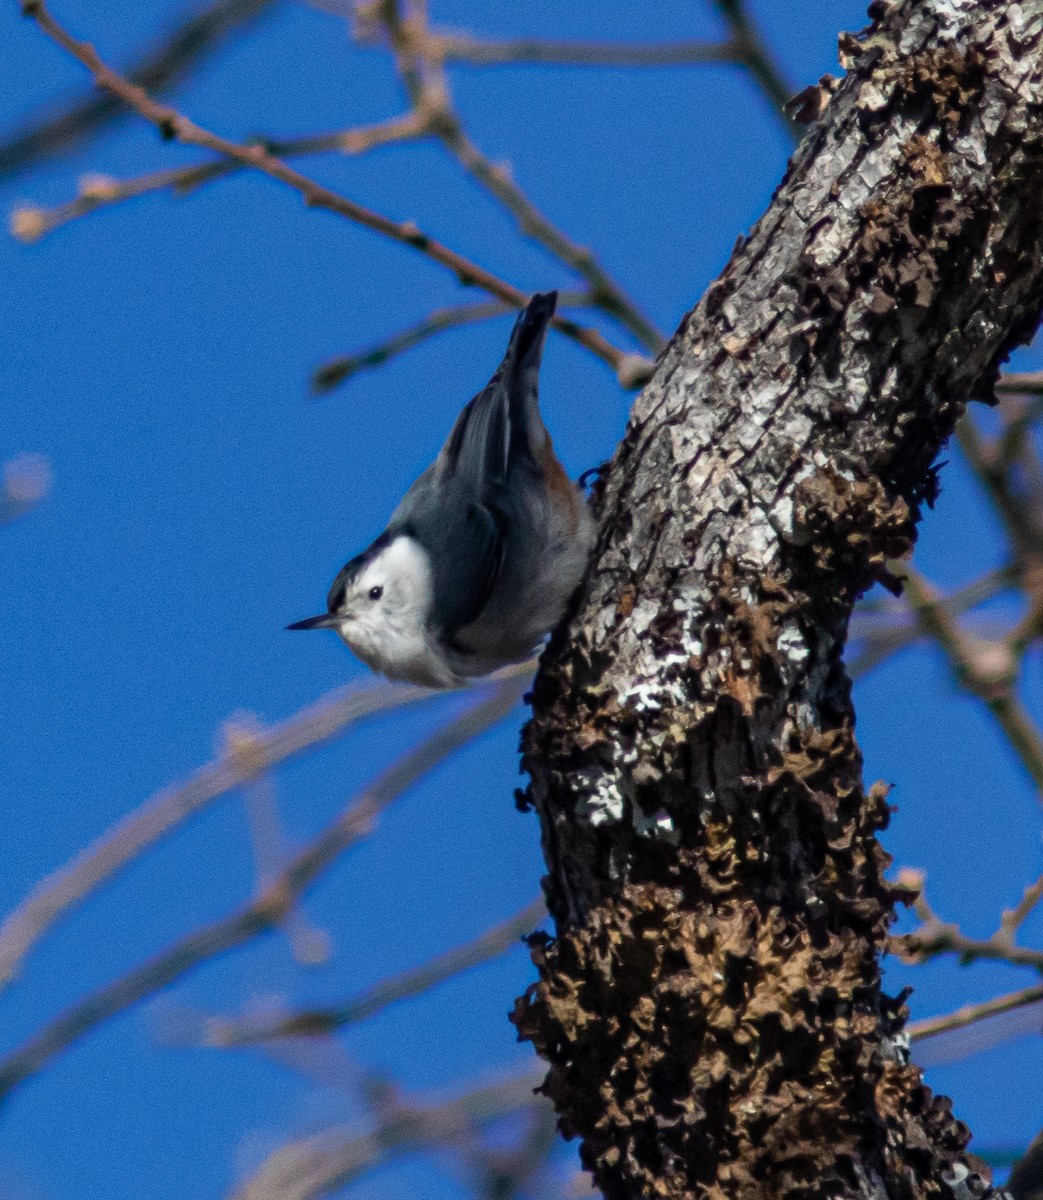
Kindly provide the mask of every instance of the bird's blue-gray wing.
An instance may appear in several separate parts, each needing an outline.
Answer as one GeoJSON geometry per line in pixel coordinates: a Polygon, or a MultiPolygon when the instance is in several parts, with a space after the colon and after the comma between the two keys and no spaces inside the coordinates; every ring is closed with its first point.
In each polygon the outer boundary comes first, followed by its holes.
{"type": "Polygon", "coordinates": [[[502,518],[491,508],[457,495],[443,505],[415,505],[403,530],[412,534],[429,553],[433,578],[432,622],[446,640],[479,616],[495,586],[503,561],[504,539],[502,518]]]}

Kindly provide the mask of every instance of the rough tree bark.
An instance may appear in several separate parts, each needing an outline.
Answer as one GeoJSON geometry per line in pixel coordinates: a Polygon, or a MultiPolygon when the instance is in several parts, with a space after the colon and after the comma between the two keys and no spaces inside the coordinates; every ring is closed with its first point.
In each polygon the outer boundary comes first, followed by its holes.
{"type": "Polygon", "coordinates": [[[911,546],[921,505],[934,497],[933,460],[969,398],[987,399],[1004,352],[1035,329],[1043,297],[1043,0],[877,0],[871,29],[841,42],[850,72],[795,155],[769,210],[680,329],[636,406],[599,498],[600,533],[591,573],[570,631],[545,657],[523,746],[549,870],[545,885],[558,936],[533,945],[540,978],[515,1008],[518,1028],[552,1064],[544,1086],[606,1197],[972,1197],[989,1190],[984,1168],[964,1152],[968,1133],[907,1061],[899,1036],[902,1006],[882,994],[879,962],[896,900],[876,834],[889,820],[885,787],[864,788],[842,648],[853,601],[911,546]]]}

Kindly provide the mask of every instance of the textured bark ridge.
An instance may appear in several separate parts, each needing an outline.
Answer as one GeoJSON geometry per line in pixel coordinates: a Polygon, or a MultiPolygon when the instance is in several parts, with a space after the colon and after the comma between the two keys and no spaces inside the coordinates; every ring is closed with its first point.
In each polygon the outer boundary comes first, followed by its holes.
{"type": "Polygon", "coordinates": [[[842,649],[853,600],[911,545],[921,504],[934,498],[933,460],[969,397],[987,398],[1003,352],[1035,329],[1043,297],[1043,1],[925,0],[873,4],[871,29],[841,41],[850,73],[800,147],[769,210],[677,334],[634,411],[599,498],[599,542],[572,630],[546,656],[523,746],[550,873],[545,884],[558,935],[533,945],[540,978],[516,1007],[516,1025],[551,1064],[545,1087],[606,1197],[975,1197],[989,1189],[945,1100],[931,1096],[902,1050],[900,1005],[882,995],[878,962],[896,898],[876,836],[889,820],[885,788],[864,789],[842,649]]]}

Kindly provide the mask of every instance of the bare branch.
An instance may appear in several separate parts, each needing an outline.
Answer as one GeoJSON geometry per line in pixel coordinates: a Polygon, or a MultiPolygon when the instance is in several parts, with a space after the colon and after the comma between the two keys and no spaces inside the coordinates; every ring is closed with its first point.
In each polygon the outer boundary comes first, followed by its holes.
{"type": "MultiPolygon", "coordinates": [[[[899,875],[899,888],[916,894],[911,906],[922,924],[909,934],[895,936],[890,939],[890,949],[908,963],[918,964],[945,953],[955,953],[964,965],[977,960],[1005,961],[1015,966],[1027,966],[1043,973],[1043,952],[1019,946],[1014,943],[1006,912],[993,936],[987,939],[969,938],[956,924],[942,921],[934,911],[923,893],[924,876],[916,870],[904,869],[899,875]]],[[[1039,884],[1028,888],[1019,907],[1028,903],[1039,884]]]]}
{"type": "MultiPolygon", "coordinates": [[[[118,180],[104,175],[90,174],[81,179],[78,197],[51,209],[22,204],[11,214],[10,227],[13,236],[25,242],[34,242],[62,226],[103,208],[111,207],[140,196],[169,190],[175,197],[181,197],[208,183],[235,173],[244,168],[244,163],[228,158],[220,158],[187,167],[153,172],[125,180],[118,180]]],[[[284,140],[254,139],[274,155],[286,158],[336,151],[347,154],[361,154],[376,147],[403,141],[420,140],[425,134],[421,121],[411,113],[372,125],[284,140]]]]}
{"type": "MultiPolygon", "coordinates": [[[[614,317],[635,336],[648,351],[656,355],[665,347],[666,340],[608,273],[589,249],[575,244],[541,212],[512,179],[507,169],[488,160],[464,131],[458,120],[448,118],[437,125],[436,130],[445,145],[467,171],[514,215],[522,232],[548,249],[589,284],[591,301],[614,317]]],[[[650,363],[647,378],[652,374],[650,363]]]]}
{"type": "Polygon", "coordinates": [[[431,31],[430,36],[439,57],[445,62],[462,62],[480,66],[525,63],[582,66],[648,67],[718,63],[735,63],[746,68],[769,100],[788,133],[796,140],[801,134],[801,126],[786,115],[785,108],[794,90],[786,79],[743,4],[728,0],[714,0],[729,26],[730,38],[722,41],[689,40],[670,43],[640,43],[565,41],[527,38],[505,39],[479,38],[464,32],[431,31]]]}
{"type": "Polygon", "coordinates": [[[516,704],[525,685],[516,678],[508,678],[485,690],[485,697],[405,754],[351,801],[330,825],[286,865],[255,899],[230,916],[192,932],[165,951],[85,998],[63,1013],[0,1062],[0,1100],[52,1058],[105,1021],[165,987],[200,964],[250,940],[277,925],[316,879],[350,847],[370,833],[378,817],[393,801],[457,749],[506,716],[516,704]]]}
{"type": "Polygon", "coordinates": [[[205,1044],[226,1047],[274,1039],[329,1035],[337,1029],[368,1019],[392,1004],[417,995],[501,953],[515,944],[546,916],[546,906],[541,898],[533,901],[512,917],[491,928],[474,940],[455,947],[422,965],[380,982],[349,1001],[334,1008],[316,1009],[274,1016],[227,1018],[210,1018],[205,1025],[205,1044]]]}
{"type": "Polygon", "coordinates": [[[1007,531],[1015,559],[1023,565],[1029,558],[1043,556],[1043,530],[1033,505],[1026,503],[1026,497],[1015,491],[1008,468],[1009,462],[1000,457],[995,446],[991,446],[981,435],[971,420],[965,419],[957,426],[956,435],[958,443],[970,467],[981,481],[1007,531]]]}
{"type": "MultiPolygon", "coordinates": [[[[346,1042],[333,1038],[317,1039],[302,1037],[253,1044],[248,1048],[260,1058],[298,1076],[312,1085],[332,1089],[354,1098],[365,1085],[365,1071],[350,1052],[346,1042]]],[[[161,1046],[181,1048],[204,1046],[202,1031],[209,1018],[207,1013],[181,1003],[177,996],[165,995],[154,999],[148,1006],[147,1018],[155,1038],[161,1046]]],[[[255,1003],[266,1004],[271,1015],[284,1011],[282,998],[276,995],[259,998],[255,1003]]]]}
{"type": "Polygon", "coordinates": [[[177,195],[184,194],[205,183],[229,174],[239,167],[225,158],[185,168],[153,172],[122,181],[98,174],[90,174],[80,179],[77,198],[49,208],[24,203],[13,210],[9,219],[9,229],[13,238],[26,243],[36,242],[62,226],[103,208],[114,206],[142,195],[169,189],[177,195]]]}
{"type": "MultiPolygon", "coordinates": [[[[255,20],[273,6],[273,0],[219,0],[189,17],[127,72],[127,79],[140,87],[155,91],[162,91],[181,79],[236,30],[255,20]]],[[[54,153],[69,150],[103,125],[124,115],[126,111],[114,95],[90,95],[72,105],[61,115],[38,123],[0,145],[0,177],[14,174],[34,162],[54,153]]]]}
{"type": "MultiPolygon", "coordinates": [[[[292,168],[259,144],[239,144],[199,126],[173,108],[156,102],[147,92],[109,67],[90,44],[75,39],[53,18],[43,0],[21,0],[24,14],[34,19],[43,32],[92,72],[98,86],[118,97],[160,130],[164,137],[221,154],[256,169],[297,191],[310,207],[323,208],[362,225],[398,243],[410,247],[453,272],[463,284],[478,287],[516,307],[523,307],[527,294],[422,232],[414,222],[397,222],[323,186],[292,168]]],[[[581,327],[557,315],[552,322],[556,328],[594,353],[617,372],[628,369],[630,356],[611,344],[596,330],[581,327]]]]}
{"type": "Polygon", "coordinates": [[[916,1060],[920,1066],[930,1066],[980,1052],[1002,1041],[1021,1034],[1043,1032],[1043,1017],[1038,1010],[1043,1000],[1043,984],[1037,984],[988,1001],[963,1006],[950,1013],[909,1023],[906,1032],[917,1047],[916,1060]],[[952,1033],[980,1025],[983,1021],[990,1021],[992,1037],[988,1032],[975,1029],[973,1035],[953,1039],[952,1033]],[[1013,1023],[1008,1019],[1000,1023],[994,1019],[1018,1012],[1018,1020],[1013,1023]]]}
{"type": "Polygon", "coordinates": [[[376,1129],[362,1134],[355,1128],[332,1129],[285,1145],[267,1158],[259,1170],[235,1190],[232,1200],[311,1200],[337,1191],[394,1155],[435,1144],[440,1145],[470,1131],[474,1125],[517,1110],[547,1103],[533,1094],[543,1075],[539,1069],[527,1068],[524,1072],[450,1098],[424,1098],[407,1103],[400,1101],[388,1104],[376,1129]]]}
{"type": "Polygon", "coordinates": [[[967,1027],[986,1018],[1012,1011],[1043,1000],[1043,983],[1029,987],[983,1002],[962,1006],[950,1013],[909,1023],[906,1029],[911,1041],[916,1042],[932,1038],[946,1032],[967,1027]]]}

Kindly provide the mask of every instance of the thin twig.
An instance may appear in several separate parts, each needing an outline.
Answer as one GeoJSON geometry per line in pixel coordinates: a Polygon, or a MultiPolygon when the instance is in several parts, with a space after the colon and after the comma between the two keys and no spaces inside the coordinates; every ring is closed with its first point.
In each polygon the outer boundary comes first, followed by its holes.
{"type": "Polygon", "coordinates": [[[505,39],[479,38],[467,33],[432,30],[431,36],[436,39],[440,55],[446,61],[464,62],[479,66],[518,63],[534,63],[573,66],[648,67],[735,62],[735,48],[730,41],[715,42],[698,40],[646,44],[599,41],[574,41],[525,38],[505,39]]]}
{"type": "MultiPolygon", "coordinates": [[[[257,1057],[295,1074],[308,1083],[341,1092],[354,1098],[365,1085],[365,1073],[348,1049],[348,1042],[333,1038],[315,1039],[301,1038],[275,1040],[248,1047],[257,1057]]],[[[198,1048],[205,1044],[202,1031],[210,1015],[183,1004],[174,996],[157,997],[149,1004],[147,1014],[148,1022],[156,1042],[163,1047],[198,1048]]],[[[284,1010],[278,996],[268,996],[254,1003],[267,1003],[273,1017],[284,1010]]]]}
{"type": "MultiPolygon", "coordinates": [[[[313,393],[325,394],[363,370],[381,365],[400,354],[443,332],[466,325],[492,319],[514,310],[512,306],[495,301],[467,305],[455,306],[434,311],[428,317],[383,341],[362,351],[332,359],[315,370],[311,380],[313,393]]],[[[579,307],[589,302],[584,293],[562,293],[559,297],[559,307],[579,307]]]]}
{"type": "MultiPolygon", "coordinates": [[[[157,102],[145,91],[108,66],[90,44],[75,39],[51,14],[43,0],[20,0],[24,14],[34,19],[41,30],[91,72],[100,87],[116,96],[157,127],[165,137],[215,152],[254,168],[296,190],[310,207],[324,208],[417,251],[453,272],[464,285],[476,286],[516,307],[522,307],[528,298],[524,292],[422,232],[414,222],[395,221],[321,185],[296,170],[259,144],[239,144],[203,128],[171,107],[157,102]]],[[[607,341],[598,331],[580,326],[558,315],[552,320],[555,327],[601,358],[618,374],[630,370],[632,357],[607,341]]]]}
{"type": "MultiPolygon", "coordinates": [[[[921,872],[905,869],[899,873],[898,885],[912,895],[912,907],[920,922],[920,927],[907,934],[893,937],[890,942],[892,950],[908,963],[921,963],[944,953],[955,953],[965,965],[979,959],[1004,961],[1016,966],[1027,966],[1043,973],[1043,952],[1015,945],[1012,931],[1005,927],[1003,918],[994,934],[988,939],[971,939],[955,924],[941,920],[930,905],[924,892],[924,877],[921,872]]],[[[1032,885],[1026,892],[1016,912],[1024,906],[1029,906],[1037,885],[1032,885]]]]}
{"type": "Polygon", "coordinates": [[[286,1144],[269,1156],[256,1173],[236,1189],[231,1200],[313,1200],[342,1190],[345,1186],[387,1160],[392,1155],[413,1151],[425,1145],[441,1144],[471,1130],[474,1125],[526,1108],[547,1103],[533,1094],[545,1075],[544,1067],[528,1067],[521,1073],[450,1098],[438,1097],[387,1103],[376,1128],[363,1134],[353,1127],[329,1130],[286,1144]]]}
{"type": "Polygon", "coordinates": [[[990,449],[970,418],[966,417],[955,426],[957,441],[971,469],[981,481],[1006,528],[1015,560],[1023,565],[1027,558],[1043,556],[1043,529],[1035,519],[1030,505],[1012,488],[1010,474],[1006,467],[990,449]]]}
{"type": "Polygon", "coordinates": [[[1015,661],[1003,643],[989,644],[988,649],[996,649],[998,662],[987,661],[939,598],[933,586],[909,564],[903,567],[905,592],[924,630],[934,638],[948,657],[960,683],[983,702],[992,714],[1036,786],[1037,797],[1043,803],[1043,737],[1014,691],[1015,661]]]}
{"type": "Polygon", "coordinates": [[[1043,952],[1024,947],[1004,945],[993,939],[973,939],[962,933],[958,926],[950,923],[928,922],[912,932],[893,939],[892,944],[897,953],[908,963],[921,963],[945,953],[955,953],[964,965],[977,960],[1004,961],[1016,966],[1025,966],[1043,972],[1043,952]]]}
{"type": "Polygon", "coordinates": [[[1021,900],[1015,908],[1004,910],[1001,916],[999,928],[994,936],[995,940],[1006,941],[1013,944],[1016,933],[1043,899],[1043,874],[1035,882],[1025,889],[1021,900]]]}
{"type": "Polygon", "coordinates": [[[146,194],[168,190],[177,195],[184,194],[198,186],[239,169],[238,165],[225,158],[188,167],[149,173],[122,181],[93,173],[81,179],[77,195],[73,200],[48,208],[22,203],[10,213],[9,228],[12,237],[26,243],[36,242],[61,227],[101,209],[113,206],[146,194]]]}
{"type": "Polygon", "coordinates": [[[910,1023],[906,1029],[911,1041],[917,1044],[915,1059],[920,1066],[933,1066],[979,1053],[1013,1037],[1031,1033],[1043,1034],[1043,1015],[1039,1011],[1043,1003],[1043,984],[1037,984],[988,1001],[963,1006],[950,1013],[910,1023]],[[982,1029],[982,1022],[989,1023],[982,1029]]]}
{"type": "Polygon", "coordinates": [[[575,244],[539,210],[512,179],[506,169],[491,162],[467,135],[457,120],[438,124],[436,131],[447,148],[467,171],[514,215],[521,232],[542,245],[583,278],[590,286],[590,301],[614,317],[635,336],[644,348],[655,356],[666,346],[666,339],[609,274],[589,249],[575,244]]]}
{"type": "Polygon", "coordinates": [[[794,142],[799,141],[803,131],[801,125],[786,112],[786,106],[795,90],[774,58],[768,45],[749,13],[744,0],[714,0],[715,5],[729,27],[733,57],[744,66],[769,101],[775,114],[794,142]]]}
{"type": "Polygon", "coordinates": [[[253,900],[228,917],[197,929],[154,958],[86,997],[46,1026],[0,1062],[0,1099],[93,1028],[165,987],[205,961],[246,942],[277,925],[316,879],[350,847],[371,832],[378,817],[394,800],[459,748],[506,716],[516,704],[525,685],[515,678],[497,683],[486,697],[413,748],[348,803],[340,815],[286,865],[253,900]]]}
{"type": "MultiPolygon", "coordinates": [[[[181,79],[207,55],[220,46],[230,34],[257,18],[273,6],[273,0],[218,0],[213,4],[189,17],[125,73],[128,79],[142,88],[161,92],[181,79]]],[[[94,94],[75,103],[59,116],[42,121],[0,145],[0,177],[10,175],[48,155],[67,150],[105,124],[127,113],[114,95],[94,94]]]]}
{"type": "Polygon", "coordinates": [[[524,1200],[529,1197],[542,1197],[546,1200],[565,1200],[565,1196],[548,1176],[549,1161],[558,1142],[557,1118],[552,1105],[533,1103],[516,1123],[524,1126],[515,1136],[513,1144],[504,1145],[499,1137],[490,1145],[490,1139],[482,1137],[479,1129],[459,1134],[452,1147],[463,1163],[475,1200],[524,1200]]]}
{"type": "MultiPolygon", "coordinates": [[[[0,925],[0,984],[9,983],[18,972],[27,953],[57,919],[176,826],[220,796],[242,785],[250,777],[344,733],[349,725],[372,716],[430,700],[441,694],[424,688],[384,683],[339,689],[269,731],[257,743],[251,762],[241,755],[220,757],[201,768],[182,783],[162,790],[121,819],[67,864],[42,879],[0,925]]],[[[531,664],[519,668],[519,679],[531,674],[531,664]]]]}
{"type": "Polygon", "coordinates": [[[1039,396],[1043,394],[1043,371],[1018,373],[1014,372],[1004,374],[997,381],[994,389],[998,394],[1039,396]]]}
{"type": "MultiPolygon", "coordinates": [[[[873,600],[862,602],[856,607],[849,636],[849,645],[857,643],[860,647],[858,654],[848,663],[848,670],[853,678],[867,673],[903,648],[929,635],[920,623],[915,609],[910,609],[906,601],[888,597],[886,601],[873,600]],[[888,617],[891,623],[882,628],[872,627],[888,617]]],[[[1013,586],[1017,581],[1017,569],[1009,565],[991,571],[938,601],[952,616],[967,612],[1013,586]]]]}
{"type": "Polygon", "coordinates": [[[398,1001],[416,996],[440,983],[504,952],[533,930],[547,913],[542,898],[532,902],[512,917],[491,928],[474,940],[455,947],[422,965],[380,982],[343,1004],[330,1008],[306,1010],[295,1013],[231,1018],[209,1018],[205,1026],[205,1044],[222,1047],[235,1046],[275,1039],[329,1035],[336,1030],[368,1019],[398,1001]]]}
{"type": "Polygon", "coordinates": [[[476,304],[456,306],[437,310],[424,319],[378,344],[353,354],[332,359],[315,370],[311,379],[313,393],[326,394],[362,370],[378,366],[442,332],[465,325],[491,319],[514,310],[511,306],[495,300],[476,304]]]}
{"type": "MultiPolygon", "coordinates": [[[[24,242],[36,241],[62,226],[103,208],[111,207],[140,196],[169,190],[176,197],[183,196],[206,184],[245,169],[242,162],[223,157],[186,167],[153,172],[123,180],[93,173],[81,180],[79,195],[71,201],[49,208],[24,204],[17,207],[11,215],[10,226],[13,236],[24,242]]],[[[410,113],[378,124],[284,140],[254,139],[273,154],[285,159],[334,151],[349,154],[360,154],[377,147],[397,142],[418,140],[426,134],[416,114],[410,113]]]]}

